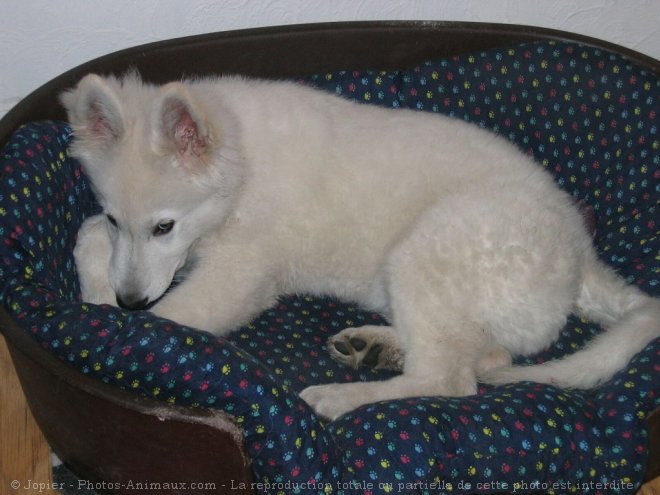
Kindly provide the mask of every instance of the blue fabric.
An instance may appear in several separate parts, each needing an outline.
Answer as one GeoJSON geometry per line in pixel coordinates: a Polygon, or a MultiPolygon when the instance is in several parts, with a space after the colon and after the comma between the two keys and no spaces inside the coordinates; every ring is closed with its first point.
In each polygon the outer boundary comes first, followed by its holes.
{"type": "MultiPolygon", "coordinates": [[[[48,350],[83,373],[119,387],[169,403],[221,409],[235,416],[244,433],[255,477],[264,493],[453,493],[538,492],[633,493],[643,474],[647,455],[646,415],[660,405],[660,340],[653,342],[607,384],[590,391],[567,391],[527,382],[503,387],[481,387],[478,396],[465,398],[418,398],[368,405],[325,425],[296,394],[309,384],[388,378],[393,373],[348,369],[329,359],[324,347],[327,337],[348,326],[385,323],[381,317],[331,299],[283,295],[278,305],[224,339],[167,322],[144,311],[133,312],[81,303],[72,252],[76,233],[83,219],[97,209],[80,165],[66,154],[72,133],[64,123],[33,123],[20,128],[3,151],[0,167],[0,298],[17,322],[48,350]]],[[[658,78],[612,53],[571,43],[543,42],[428,62],[402,71],[338,72],[313,76],[303,81],[365,103],[445,113],[496,131],[520,145],[553,174],[561,187],[593,206],[597,219],[595,240],[600,256],[630,281],[653,295],[660,295],[659,273],[658,208],[660,201],[660,141],[657,134],[660,87],[658,78]]],[[[539,362],[575,351],[600,329],[574,316],[554,346],[524,362],[539,362]]]]}

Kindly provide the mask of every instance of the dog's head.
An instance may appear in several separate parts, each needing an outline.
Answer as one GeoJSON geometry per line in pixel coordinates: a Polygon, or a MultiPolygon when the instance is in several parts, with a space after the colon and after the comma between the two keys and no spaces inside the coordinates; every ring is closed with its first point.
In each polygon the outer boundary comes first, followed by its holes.
{"type": "Polygon", "coordinates": [[[184,266],[196,241],[220,227],[229,215],[242,180],[242,169],[238,158],[235,120],[217,98],[194,96],[184,83],[173,83],[160,87],[144,84],[135,73],[122,78],[87,75],[74,89],[63,94],[61,98],[74,132],[72,155],[80,160],[107,217],[107,225],[113,249],[109,270],[109,279],[120,306],[133,309],[143,307],[159,298],[169,287],[176,272],[184,266]]]}

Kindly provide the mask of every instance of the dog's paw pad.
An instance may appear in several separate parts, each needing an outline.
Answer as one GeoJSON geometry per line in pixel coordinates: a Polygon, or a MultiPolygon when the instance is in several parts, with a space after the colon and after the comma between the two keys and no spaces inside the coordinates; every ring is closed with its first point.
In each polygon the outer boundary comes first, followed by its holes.
{"type": "Polygon", "coordinates": [[[380,356],[383,349],[383,346],[379,344],[375,344],[365,353],[361,363],[366,366],[375,368],[378,367],[379,363],[380,356]]]}
{"type": "Polygon", "coordinates": [[[350,356],[351,354],[351,350],[349,346],[345,343],[342,341],[336,341],[332,343],[332,344],[335,350],[344,356],[350,356]]]}
{"type": "Polygon", "coordinates": [[[360,338],[355,337],[347,339],[349,341],[342,340],[335,338],[332,339],[332,344],[337,352],[345,356],[349,356],[353,353],[363,351],[367,345],[367,342],[360,338]]]}
{"type": "Polygon", "coordinates": [[[363,340],[359,338],[355,337],[349,339],[349,341],[352,347],[357,351],[361,351],[366,347],[367,343],[363,340]]]}
{"type": "Polygon", "coordinates": [[[328,350],[332,358],[341,363],[356,369],[361,366],[365,366],[377,369],[382,368],[401,370],[403,361],[399,349],[391,342],[391,338],[387,332],[386,327],[367,326],[356,328],[347,328],[328,340],[328,350]]]}

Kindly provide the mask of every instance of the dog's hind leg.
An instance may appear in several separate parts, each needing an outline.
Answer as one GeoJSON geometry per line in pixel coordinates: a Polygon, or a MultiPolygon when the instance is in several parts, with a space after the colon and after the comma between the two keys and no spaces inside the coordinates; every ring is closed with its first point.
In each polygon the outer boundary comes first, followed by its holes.
{"type": "Polygon", "coordinates": [[[433,343],[427,342],[422,338],[411,338],[407,344],[403,374],[385,381],[332,384],[309,387],[301,393],[301,397],[314,408],[319,415],[333,420],[350,410],[369,403],[418,396],[434,396],[438,395],[453,396],[471,395],[476,392],[476,364],[483,348],[478,343],[479,331],[477,327],[468,325],[461,328],[447,321],[448,328],[453,330],[444,331],[444,323],[438,323],[434,328],[438,335],[444,335],[446,339],[439,341],[434,338],[433,343]]]}
{"type": "MultiPolygon", "coordinates": [[[[361,327],[350,327],[329,338],[327,344],[328,351],[331,357],[338,362],[356,369],[363,366],[378,369],[386,369],[401,372],[403,368],[405,356],[395,328],[388,326],[366,325],[361,327]]],[[[511,366],[512,357],[509,351],[496,343],[492,343],[480,357],[477,363],[477,374],[480,375],[496,368],[511,366]]]]}
{"type": "MultiPolygon", "coordinates": [[[[579,293],[578,274],[584,245],[589,245],[589,239],[583,227],[578,213],[553,203],[550,211],[529,207],[525,218],[516,209],[496,193],[485,192],[468,197],[458,195],[445,198],[420,218],[417,224],[391,253],[386,268],[386,276],[392,326],[399,340],[404,357],[403,375],[381,382],[335,384],[307,388],[301,396],[322,415],[334,418],[354,408],[371,402],[417,396],[462,396],[477,393],[477,374],[510,362],[510,352],[525,353],[538,351],[557,337],[579,293]],[[572,214],[572,219],[561,218],[572,214]]],[[[524,197],[531,206],[535,198],[524,197]]]]}
{"type": "Polygon", "coordinates": [[[476,393],[476,373],[478,360],[491,349],[491,341],[485,334],[480,324],[471,317],[469,301],[471,286],[460,279],[464,274],[455,270],[454,265],[461,262],[456,245],[453,251],[446,245],[459,241],[451,237],[432,235],[432,227],[422,223],[392,253],[387,268],[388,291],[393,328],[385,331],[395,335],[404,356],[403,374],[386,381],[379,382],[334,384],[309,387],[300,396],[321,415],[333,419],[354,408],[372,402],[418,396],[462,396],[476,393]]]}

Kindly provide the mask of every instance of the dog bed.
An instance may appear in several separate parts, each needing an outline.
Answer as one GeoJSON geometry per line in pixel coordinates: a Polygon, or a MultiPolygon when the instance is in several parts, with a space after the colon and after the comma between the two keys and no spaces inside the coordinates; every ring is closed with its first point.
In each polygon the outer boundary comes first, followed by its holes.
{"type": "MultiPolygon", "coordinates": [[[[127,312],[117,308],[81,303],[72,252],[78,227],[97,207],[81,166],[67,154],[72,132],[62,121],[28,123],[17,131],[2,152],[0,204],[0,299],[14,320],[45,349],[79,371],[111,385],[170,404],[220,410],[234,417],[244,439],[258,493],[455,493],[538,492],[633,493],[642,480],[648,453],[647,416],[660,405],[660,339],[652,342],[609,382],[593,390],[564,390],[532,383],[480,388],[479,395],[465,398],[421,397],[364,406],[330,423],[323,422],[296,394],[311,384],[388,378],[389,372],[347,369],[330,360],[324,348],[326,338],[348,326],[385,323],[381,317],[340,301],[284,294],[277,305],[223,339],[161,319],[145,311],[127,312]]],[[[656,296],[660,295],[659,265],[660,141],[658,130],[660,83],[658,76],[615,53],[573,42],[543,41],[431,60],[397,70],[349,70],[317,74],[300,80],[360,102],[449,114],[502,134],[515,142],[554,175],[559,185],[594,209],[594,239],[600,255],[631,283],[656,296]]],[[[520,362],[536,363],[573,352],[600,330],[594,324],[573,316],[555,346],[520,362]]]]}

